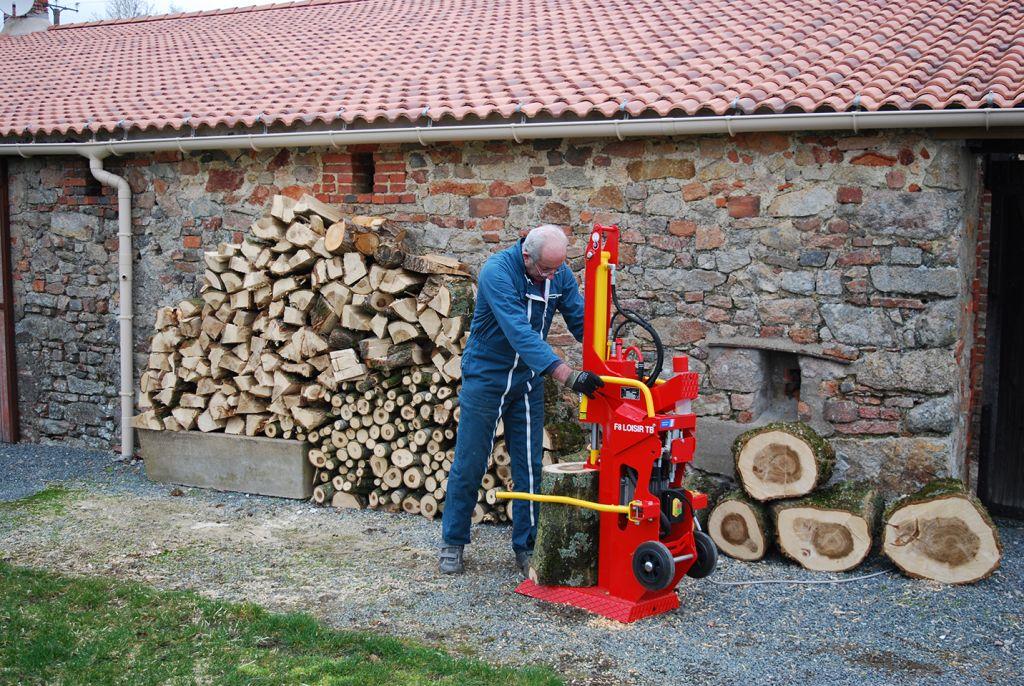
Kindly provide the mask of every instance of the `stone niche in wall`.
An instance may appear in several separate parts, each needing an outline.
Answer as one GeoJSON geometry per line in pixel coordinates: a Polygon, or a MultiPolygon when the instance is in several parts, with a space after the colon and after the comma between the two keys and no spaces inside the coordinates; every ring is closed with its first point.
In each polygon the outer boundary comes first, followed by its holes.
{"type": "Polygon", "coordinates": [[[825,437],[835,432],[823,416],[825,397],[822,392],[823,383],[846,375],[846,363],[827,356],[819,345],[794,343],[790,340],[737,337],[726,339],[709,338],[707,343],[709,350],[707,384],[702,393],[724,394],[728,399],[729,411],[725,413],[701,416],[697,425],[697,453],[694,464],[699,469],[733,476],[732,444],[739,434],[754,427],[777,421],[805,421],[825,437]]]}

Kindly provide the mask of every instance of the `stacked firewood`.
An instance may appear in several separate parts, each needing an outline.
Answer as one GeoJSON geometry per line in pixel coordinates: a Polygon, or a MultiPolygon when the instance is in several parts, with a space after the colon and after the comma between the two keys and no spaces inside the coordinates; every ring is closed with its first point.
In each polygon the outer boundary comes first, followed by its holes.
{"type": "MultiPolygon", "coordinates": [[[[945,479],[930,483],[918,492],[894,502],[883,514],[881,494],[867,482],[838,482],[825,487],[832,475],[836,457],[830,444],[804,423],[776,423],[750,430],[738,437],[733,446],[736,475],[741,488],[725,494],[710,488],[715,505],[707,519],[707,530],[722,552],[739,560],[761,560],[775,541],[781,553],[813,571],[847,571],[862,563],[881,539],[883,551],[906,575],[952,583],[970,583],[986,577],[998,567],[1002,551],[997,529],[979,501],[967,493],[960,481],[945,479]]],[[[691,484],[700,491],[702,484],[691,484]]]]}
{"type": "Polygon", "coordinates": [[[149,429],[223,431],[228,433],[302,439],[332,419],[331,394],[344,391],[342,384],[374,374],[432,362],[446,384],[460,377],[460,358],[473,304],[473,286],[461,263],[441,256],[417,256],[405,252],[404,235],[382,217],[343,217],[339,211],[307,195],[298,201],[276,195],[269,214],[255,222],[243,243],[222,245],[204,255],[206,269],[201,281],[200,298],[159,309],[148,366],[141,379],[140,413],[134,426],[149,429]]]}

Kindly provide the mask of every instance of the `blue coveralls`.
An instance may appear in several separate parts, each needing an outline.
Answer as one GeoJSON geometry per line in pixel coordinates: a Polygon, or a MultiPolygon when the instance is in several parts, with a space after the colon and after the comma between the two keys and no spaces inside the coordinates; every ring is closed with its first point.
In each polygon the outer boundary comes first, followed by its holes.
{"type": "MultiPolygon", "coordinates": [[[[462,387],[459,395],[460,411],[454,462],[449,474],[442,524],[443,541],[448,545],[469,544],[471,518],[478,492],[490,456],[499,419],[503,419],[506,444],[510,454],[514,490],[534,493],[539,491],[543,451],[544,400],[543,375],[554,370],[561,360],[545,341],[556,310],[560,312],[576,340],[583,340],[584,304],[574,275],[565,263],[539,287],[526,276],[521,241],[489,258],[479,273],[477,298],[469,337],[462,359],[462,387]]],[[[533,550],[539,503],[517,500],[513,502],[512,546],[515,551],[533,550]]]]}

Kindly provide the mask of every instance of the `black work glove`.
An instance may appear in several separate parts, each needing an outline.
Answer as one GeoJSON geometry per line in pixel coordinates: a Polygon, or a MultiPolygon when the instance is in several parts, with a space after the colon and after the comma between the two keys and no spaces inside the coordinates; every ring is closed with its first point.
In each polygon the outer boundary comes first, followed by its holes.
{"type": "Polygon", "coordinates": [[[586,371],[572,371],[566,379],[565,385],[572,390],[585,395],[589,398],[592,398],[595,391],[604,386],[604,382],[596,374],[586,371]]]}

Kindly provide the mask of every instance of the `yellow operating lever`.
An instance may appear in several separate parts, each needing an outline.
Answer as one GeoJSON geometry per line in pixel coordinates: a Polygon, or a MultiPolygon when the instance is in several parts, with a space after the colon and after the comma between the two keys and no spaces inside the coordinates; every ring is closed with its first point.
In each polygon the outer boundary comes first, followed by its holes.
{"type": "Polygon", "coordinates": [[[623,377],[602,375],[598,377],[605,383],[608,384],[633,387],[639,389],[644,399],[648,417],[654,417],[655,415],[653,400],[650,390],[642,381],[623,377]]]}
{"type": "Polygon", "coordinates": [[[545,495],[517,492],[498,492],[494,495],[499,499],[521,500],[572,505],[601,512],[606,512],[630,515],[630,505],[610,505],[564,496],[545,495]]]}

